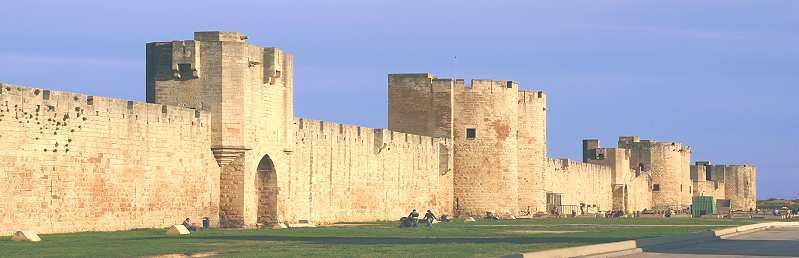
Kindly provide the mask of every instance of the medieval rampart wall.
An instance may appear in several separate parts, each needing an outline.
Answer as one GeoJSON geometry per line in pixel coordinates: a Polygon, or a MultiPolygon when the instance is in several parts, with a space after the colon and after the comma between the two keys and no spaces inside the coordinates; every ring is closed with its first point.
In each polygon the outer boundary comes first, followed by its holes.
{"type": "Polygon", "coordinates": [[[551,159],[547,159],[546,170],[544,173],[544,191],[547,193],[555,193],[562,194],[561,205],[575,205],[580,206],[581,203],[591,207],[587,212],[606,211],[612,209],[612,201],[611,178],[612,172],[610,167],[606,166],[586,163],[582,163],[565,159],[551,159]]]}
{"type": "Polygon", "coordinates": [[[198,221],[203,217],[210,217],[213,224],[218,220],[219,168],[210,150],[210,138],[209,115],[189,109],[93,96],[0,84],[0,174],[0,234],[16,230],[34,230],[40,233],[122,230],[126,229],[162,227],[179,223],[188,217],[198,221]]]}
{"type": "Polygon", "coordinates": [[[375,129],[308,119],[295,119],[296,145],[290,156],[291,164],[287,171],[276,168],[277,173],[285,173],[286,180],[280,186],[284,201],[284,220],[309,219],[318,223],[328,223],[346,221],[396,220],[415,209],[422,211],[432,209],[437,215],[452,214],[453,179],[450,140],[396,132],[383,129],[375,129]]]}

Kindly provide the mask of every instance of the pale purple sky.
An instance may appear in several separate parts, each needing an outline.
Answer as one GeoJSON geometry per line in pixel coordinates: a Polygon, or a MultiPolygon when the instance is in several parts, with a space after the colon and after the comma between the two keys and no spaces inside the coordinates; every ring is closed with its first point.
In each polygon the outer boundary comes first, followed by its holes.
{"type": "Polygon", "coordinates": [[[549,93],[549,155],[580,159],[581,138],[600,138],[605,146],[614,146],[618,135],[633,135],[665,141],[679,141],[693,146],[693,160],[710,160],[716,163],[750,163],[758,166],[758,198],[799,196],[799,89],[799,1],[784,0],[652,1],[346,1],[6,1],[0,7],[0,81],[98,95],[143,100],[145,93],[145,42],[191,39],[194,31],[216,30],[245,32],[254,44],[279,47],[295,54],[296,83],[295,110],[297,116],[378,127],[386,127],[386,73],[431,72],[439,77],[478,78],[516,80],[526,89],[543,89],[549,93]]]}

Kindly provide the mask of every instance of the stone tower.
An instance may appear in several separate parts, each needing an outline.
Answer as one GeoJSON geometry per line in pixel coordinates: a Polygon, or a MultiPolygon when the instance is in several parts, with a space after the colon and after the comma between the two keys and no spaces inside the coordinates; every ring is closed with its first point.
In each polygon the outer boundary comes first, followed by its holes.
{"type": "Polygon", "coordinates": [[[630,165],[631,168],[636,168],[644,172],[651,172],[652,186],[652,200],[654,209],[680,209],[685,208],[691,205],[692,191],[692,183],[690,173],[690,164],[691,152],[690,147],[679,143],[667,142],[657,142],[653,140],[641,140],[636,136],[624,136],[619,138],[618,147],[631,150],[630,165]]]}
{"type": "Polygon", "coordinates": [[[718,176],[719,179],[724,186],[724,192],[725,198],[731,200],[731,210],[748,210],[756,208],[756,168],[751,165],[714,165],[713,170],[714,176],[718,176]]]}
{"type": "Polygon", "coordinates": [[[542,91],[518,91],[518,138],[518,158],[519,210],[526,214],[532,214],[539,211],[546,211],[546,206],[545,194],[543,184],[543,175],[545,168],[545,162],[547,155],[547,95],[542,91]]]}
{"type": "Polygon", "coordinates": [[[472,80],[470,85],[466,86],[463,80],[455,80],[455,115],[453,121],[455,210],[457,214],[463,216],[481,216],[490,211],[501,215],[510,214],[516,215],[518,211],[519,178],[518,167],[518,84],[511,81],[485,80],[472,80]]]}
{"type": "Polygon", "coordinates": [[[288,167],[293,141],[293,57],[278,48],[265,48],[248,44],[246,35],[236,32],[196,32],[193,40],[147,43],[147,102],[174,105],[207,111],[211,114],[212,150],[222,170],[221,178],[220,219],[224,226],[249,226],[279,220],[278,208],[280,204],[276,181],[284,179],[280,168],[288,167]]]}
{"type": "Polygon", "coordinates": [[[453,85],[454,79],[441,79],[433,77],[431,73],[422,73],[418,74],[388,74],[388,129],[396,131],[434,137],[452,138],[453,108],[453,85]]]}
{"type": "Polygon", "coordinates": [[[542,182],[546,156],[546,95],[541,91],[520,91],[517,82],[494,80],[472,80],[470,86],[460,79],[438,79],[427,73],[415,74],[390,74],[388,80],[389,106],[388,117],[390,130],[453,139],[453,157],[455,213],[460,216],[483,216],[487,210],[502,215],[516,215],[521,211],[528,212],[543,211],[545,206],[542,182]]]}

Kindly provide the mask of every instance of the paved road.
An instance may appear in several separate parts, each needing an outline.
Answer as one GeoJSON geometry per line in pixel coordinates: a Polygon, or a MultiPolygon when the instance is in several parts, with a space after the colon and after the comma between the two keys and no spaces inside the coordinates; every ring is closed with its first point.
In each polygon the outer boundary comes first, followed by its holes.
{"type": "Polygon", "coordinates": [[[775,257],[799,257],[799,227],[783,228],[771,229],[742,235],[723,240],[719,240],[694,244],[689,244],[659,247],[648,250],[641,254],[633,255],[626,257],[700,257],[704,258],[715,257],[762,257],[766,256],[775,257]]]}

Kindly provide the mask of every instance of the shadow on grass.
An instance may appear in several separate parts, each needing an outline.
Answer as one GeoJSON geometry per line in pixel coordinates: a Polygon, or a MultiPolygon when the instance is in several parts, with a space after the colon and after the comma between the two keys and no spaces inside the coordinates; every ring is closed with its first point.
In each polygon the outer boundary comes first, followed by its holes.
{"type": "Polygon", "coordinates": [[[717,240],[712,242],[689,246],[659,246],[648,248],[644,248],[645,252],[672,254],[677,254],[686,256],[691,255],[702,255],[747,256],[768,256],[791,257],[796,257],[799,252],[799,241],[793,240],[739,240],[717,240]]]}
{"type": "Polygon", "coordinates": [[[479,237],[471,238],[457,237],[453,238],[441,237],[430,238],[428,237],[410,238],[404,237],[334,237],[298,236],[199,236],[191,239],[206,240],[258,241],[286,241],[325,244],[363,245],[418,244],[496,244],[500,243],[513,244],[561,243],[588,244],[628,240],[628,238],[600,237],[547,237],[543,238],[523,237],[479,237]]]}

